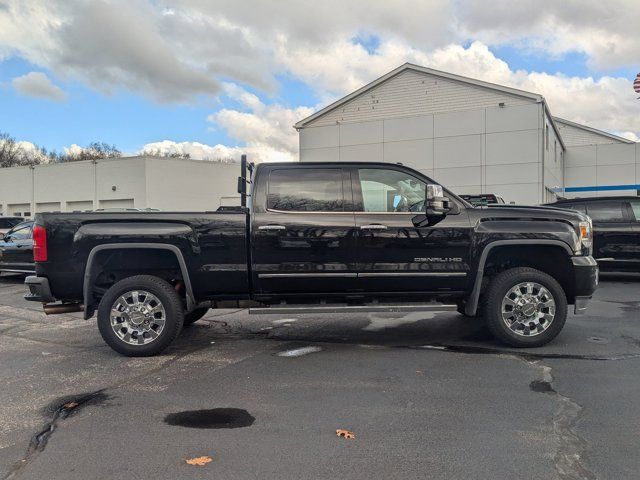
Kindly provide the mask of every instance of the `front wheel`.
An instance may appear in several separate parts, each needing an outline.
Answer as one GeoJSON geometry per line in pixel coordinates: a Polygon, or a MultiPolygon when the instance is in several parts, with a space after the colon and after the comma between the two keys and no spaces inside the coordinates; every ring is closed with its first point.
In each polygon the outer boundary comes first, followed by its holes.
{"type": "Polygon", "coordinates": [[[140,275],[123,279],[110,287],[100,301],[97,318],[98,327],[104,341],[115,351],[126,356],[150,356],[160,353],[177,337],[183,326],[184,316],[182,301],[172,286],[163,279],[148,275],[140,275]]]}
{"type": "Polygon", "coordinates": [[[565,324],[567,313],[567,300],[564,291],[558,282],[548,274],[532,268],[519,267],[507,270],[497,275],[488,286],[484,308],[484,312],[488,327],[493,335],[502,342],[513,347],[538,347],[546,344],[558,335],[565,324]]]}

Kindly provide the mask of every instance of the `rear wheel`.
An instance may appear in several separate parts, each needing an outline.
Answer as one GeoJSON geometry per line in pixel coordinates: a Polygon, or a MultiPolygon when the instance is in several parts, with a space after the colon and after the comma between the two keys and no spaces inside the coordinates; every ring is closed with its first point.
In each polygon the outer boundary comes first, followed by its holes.
{"type": "Polygon", "coordinates": [[[163,279],[148,275],[141,275],[123,279],[109,288],[101,300],[98,310],[98,328],[105,342],[118,353],[128,356],[150,356],[161,352],[176,338],[183,326],[184,316],[182,301],[172,286],[163,279]]]}
{"type": "Polygon", "coordinates": [[[184,315],[184,327],[188,326],[194,323],[201,318],[208,312],[209,308],[198,308],[184,315]]]}
{"type": "Polygon", "coordinates": [[[500,341],[514,347],[535,347],[545,345],[558,335],[565,324],[567,313],[567,299],[562,287],[553,277],[543,272],[530,268],[521,267],[507,270],[499,274],[492,280],[487,289],[484,307],[487,324],[492,334],[500,341]]]}

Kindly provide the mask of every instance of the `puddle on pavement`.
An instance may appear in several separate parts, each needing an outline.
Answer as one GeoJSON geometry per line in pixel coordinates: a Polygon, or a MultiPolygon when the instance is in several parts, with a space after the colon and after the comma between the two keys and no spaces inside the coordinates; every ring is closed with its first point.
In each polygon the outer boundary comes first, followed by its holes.
{"type": "Polygon", "coordinates": [[[254,423],[255,418],[244,409],[227,408],[210,409],[185,411],[169,414],[163,419],[168,425],[203,429],[226,429],[248,427],[254,423]]]}
{"type": "Polygon", "coordinates": [[[322,347],[312,346],[304,347],[283,351],[276,354],[277,356],[286,357],[297,357],[305,355],[322,351],[322,347]]]}
{"type": "Polygon", "coordinates": [[[546,381],[539,380],[535,380],[530,383],[529,387],[532,391],[542,393],[556,393],[550,382],[546,381]]]}

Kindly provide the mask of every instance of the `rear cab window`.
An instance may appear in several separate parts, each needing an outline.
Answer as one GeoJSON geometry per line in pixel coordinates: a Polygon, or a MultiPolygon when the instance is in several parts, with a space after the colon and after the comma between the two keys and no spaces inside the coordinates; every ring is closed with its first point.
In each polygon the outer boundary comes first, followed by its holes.
{"type": "Polygon", "coordinates": [[[297,168],[293,169],[279,168],[270,172],[267,197],[267,209],[273,211],[296,212],[340,212],[345,210],[345,200],[343,180],[343,170],[339,168],[297,168]]]}

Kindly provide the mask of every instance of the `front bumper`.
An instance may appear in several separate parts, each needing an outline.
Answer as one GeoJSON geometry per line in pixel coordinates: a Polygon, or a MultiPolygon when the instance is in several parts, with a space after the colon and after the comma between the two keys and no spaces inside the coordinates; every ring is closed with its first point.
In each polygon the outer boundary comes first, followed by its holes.
{"type": "Polygon", "coordinates": [[[586,310],[588,301],[592,296],[596,289],[599,281],[599,271],[597,263],[592,256],[577,256],[571,258],[573,266],[575,283],[575,289],[574,294],[575,298],[574,307],[574,314],[579,315],[584,314],[586,310]]]}
{"type": "Polygon", "coordinates": [[[25,280],[25,285],[27,285],[29,289],[29,293],[24,295],[25,300],[43,303],[50,303],[55,302],[55,298],[52,295],[48,279],[46,277],[28,276],[25,280]]]}

